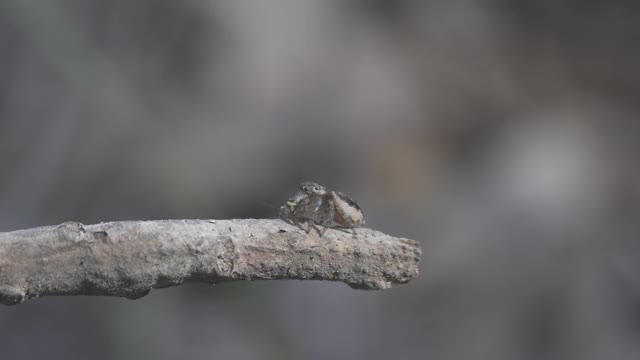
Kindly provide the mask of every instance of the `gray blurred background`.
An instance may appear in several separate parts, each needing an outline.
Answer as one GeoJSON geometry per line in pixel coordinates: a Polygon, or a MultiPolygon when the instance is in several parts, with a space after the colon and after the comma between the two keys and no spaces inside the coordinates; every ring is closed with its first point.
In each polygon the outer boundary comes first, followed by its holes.
{"type": "Polygon", "coordinates": [[[217,285],[195,284],[155,291],[138,301],[95,297],[43,298],[0,310],[0,351],[2,359],[587,359],[640,359],[640,167],[640,3],[631,1],[342,1],[0,0],[0,232],[73,220],[89,223],[135,219],[276,217],[276,209],[304,179],[351,194],[364,209],[369,227],[422,242],[421,277],[404,286],[377,292],[356,291],[338,283],[280,281],[217,285]]]}

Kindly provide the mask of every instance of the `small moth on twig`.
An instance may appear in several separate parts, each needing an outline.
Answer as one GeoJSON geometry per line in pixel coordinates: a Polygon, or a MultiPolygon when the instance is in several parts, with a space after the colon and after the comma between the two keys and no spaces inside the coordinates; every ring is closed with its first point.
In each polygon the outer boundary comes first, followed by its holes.
{"type": "Polygon", "coordinates": [[[346,194],[341,192],[331,191],[316,183],[312,182],[304,182],[299,185],[299,189],[280,209],[280,217],[286,221],[290,222],[309,233],[312,227],[317,229],[321,237],[333,222],[338,224],[345,228],[353,229],[353,234],[356,235],[355,228],[361,226],[365,223],[362,210],[355,201],[346,194]],[[315,225],[319,225],[323,228],[320,231],[315,225]],[[304,223],[308,224],[306,229],[301,225],[304,223]]]}

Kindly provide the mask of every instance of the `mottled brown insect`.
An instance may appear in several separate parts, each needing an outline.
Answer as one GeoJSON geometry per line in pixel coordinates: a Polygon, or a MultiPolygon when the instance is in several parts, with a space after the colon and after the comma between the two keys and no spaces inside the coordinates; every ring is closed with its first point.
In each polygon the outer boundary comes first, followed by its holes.
{"type": "Polygon", "coordinates": [[[300,184],[298,192],[291,197],[281,208],[280,215],[283,219],[291,222],[305,231],[309,233],[312,227],[317,229],[321,237],[327,229],[334,221],[343,227],[353,229],[354,236],[356,233],[355,228],[364,224],[364,220],[362,211],[355,201],[345,194],[340,192],[326,190],[323,186],[312,182],[305,182],[300,184]],[[318,230],[315,225],[320,225],[323,230],[318,230]],[[307,223],[307,228],[302,227],[302,223],[307,223]]]}
{"type": "Polygon", "coordinates": [[[356,228],[365,224],[363,213],[358,204],[350,197],[346,194],[341,192],[331,191],[335,209],[334,221],[344,227],[353,229],[353,234],[356,235],[356,228]]]}

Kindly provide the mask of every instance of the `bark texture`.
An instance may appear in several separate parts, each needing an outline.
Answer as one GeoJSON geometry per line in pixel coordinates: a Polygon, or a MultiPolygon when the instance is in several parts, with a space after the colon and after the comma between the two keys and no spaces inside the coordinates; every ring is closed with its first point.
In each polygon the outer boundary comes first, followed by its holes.
{"type": "Polygon", "coordinates": [[[387,289],[393,285],[406,283],[418,275],[418,264],[421,254],[418,242],[389,236],[377,231],[360,228],[356,237],[342,230],[330,229],[321,239],[314,230],[309,234],[283,221],[274,219],[239,219],[233,220],[180,220],[115,222],[87,225],[76,222],[67,222],[60,225],[0,233],[0,303],[11,305],[36,297],[52,295],[94,295],[117,296],[136,299],[148,294],[153,288],[162,288],[194,281],[212,283],[237,280],[305,279],[340,281],[359,289],[387,289]]]}

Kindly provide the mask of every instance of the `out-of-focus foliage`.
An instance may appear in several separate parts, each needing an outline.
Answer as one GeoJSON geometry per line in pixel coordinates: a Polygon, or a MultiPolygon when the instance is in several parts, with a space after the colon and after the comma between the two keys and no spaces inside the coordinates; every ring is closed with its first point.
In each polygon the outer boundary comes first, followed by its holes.
{"type": "Polygon", "coordinates": [[[278,0],[274,1],[68,0],[46,1],[4,0],[0,10],[0,231],[75,220],[87,223],[125,219],[276,217],[276,209],[302,180],[311,180],[351,194],[363,206],[368,226],[421,241],[424,253],[420,278],[405,286],[382,292],[360,292],[334,283],[282,282],[188,286],[156,291],[141,300],[90,298],[38,299],[13,308],[0,308],[0,342],[2,358],[173,359],[177,358],[368,359],[637,359],[640,355],[640,227],[639,109],[640,79],[640,5],[623,1],[344,1],[278,0]]]}

